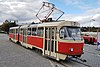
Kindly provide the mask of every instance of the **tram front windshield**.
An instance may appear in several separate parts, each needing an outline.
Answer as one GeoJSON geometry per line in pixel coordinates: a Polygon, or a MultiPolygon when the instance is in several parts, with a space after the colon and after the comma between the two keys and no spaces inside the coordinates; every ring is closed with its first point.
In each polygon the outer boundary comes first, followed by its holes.
{"type": "Polygon", "coordinates": [[[81,32],[79,27],[62,27],[60,30],[60,37],[61,39],[70,40],[81,40],[81,32]]]}

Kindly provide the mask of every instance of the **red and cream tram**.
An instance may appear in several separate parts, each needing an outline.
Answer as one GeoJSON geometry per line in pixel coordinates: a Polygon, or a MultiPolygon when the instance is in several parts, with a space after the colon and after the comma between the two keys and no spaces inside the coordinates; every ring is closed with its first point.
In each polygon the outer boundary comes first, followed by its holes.
{"type": "Polygon", "coordinates": [[[10,40],[12,40],[14,42],[18,42],[19,38],[19,31],[18,31],[20,26],[16,26],[18,27],[12,27],[10,28],[10,32],[9,36],[10,40]]]}
{"type": "Polygon", "coordinates": [[[44,23],[34,24],[24,25],[16,27],[11,27],[10,30],[9,35],[9,39],[15,42],[20,42],[22,46],[25,46],[26,48],[30,48],[32,49],[33,47],[38,49],[41,50],[43,55],[46,55],[54,57],[57,60],[61,60],[59,59],[66,60],[64,59],[68,56],[79,57],[83,54],[83,50],[84,42],[81,36],[80,25],[78,22],[71,21],[67,21],[61,20],[63,21],[58,21],[58,19],[65,13],[61,11],[54,7],[54,4],[49,3],[45,2],[42,2],[44,3],[42,7],[39,11],[44,7],[45,6],[49,8],[50,9],[49,13],[45,16],[45,20],[40,20],[40,18],[38,16],[40,13],[41,12],[36,13],[38,14],[36,15],[39,20],[42,22],[44,21],[44,23]],[[49,17],[55,9],[56,10],[57,10],[62,13],[59,18],[55,21],[54,22],[51,17],[49,20],[49,17]]]}
{"type": "Polygon", "coordinates": [[[62,59],[64,60],[67,56],[81,56],[83,52],[83,47],[84,43],[82,38],[81,37],[81,33],[80,29],[79,24],[78,22],[68,21],[59,21],[55,22],[52,22],[37,24],[26,25],[18,27],[12,27],[10,28],[9,37],[12,41],[17,42],[18,40],[21,44],[22,45],[26,47],[26,48],[30,48],[32,49],[34,47],[41,50],[43,53],[43,55],[46,55],[55,57],[57,60],[62,59]]]}

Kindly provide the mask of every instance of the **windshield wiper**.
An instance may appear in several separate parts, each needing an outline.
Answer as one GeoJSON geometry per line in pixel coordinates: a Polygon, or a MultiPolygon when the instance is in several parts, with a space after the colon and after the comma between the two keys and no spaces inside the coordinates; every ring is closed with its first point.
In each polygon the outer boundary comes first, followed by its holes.
{"type": "Polygon", "coordinates": [[[71,36],[68,29],[67,29],[69,37],[72,37],[75,42],[75,38],[71,36]]]}
{"type": "Polygon", "coordinates": [[[73,39],[75,42],[75,38],[71,36],[73,39]]]}

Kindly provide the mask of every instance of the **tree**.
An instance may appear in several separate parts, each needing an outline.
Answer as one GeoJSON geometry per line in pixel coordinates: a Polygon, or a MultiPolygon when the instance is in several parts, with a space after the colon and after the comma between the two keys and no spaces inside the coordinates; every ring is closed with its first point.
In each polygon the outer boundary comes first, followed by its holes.
{"type": "Polygon", "coordinates": [[[10,22],[12,21],[5,20],[5,22],[3,22],[2,26],[1,24],[1,30],[6,32],[9,33],[9,28],[12,27],[18,26],[16,23],[16,21],[10,22]]]}

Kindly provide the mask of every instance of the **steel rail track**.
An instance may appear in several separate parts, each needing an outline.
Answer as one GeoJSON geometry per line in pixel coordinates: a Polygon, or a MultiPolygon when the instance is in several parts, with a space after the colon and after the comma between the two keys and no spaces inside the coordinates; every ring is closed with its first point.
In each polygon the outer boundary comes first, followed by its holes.
{"type": "Polygon", "coordinates": [[[76,60],[70,59],[75,62],[83,65],[89,67],[93,67],[89,65],[78,61],[76,60]]]}

